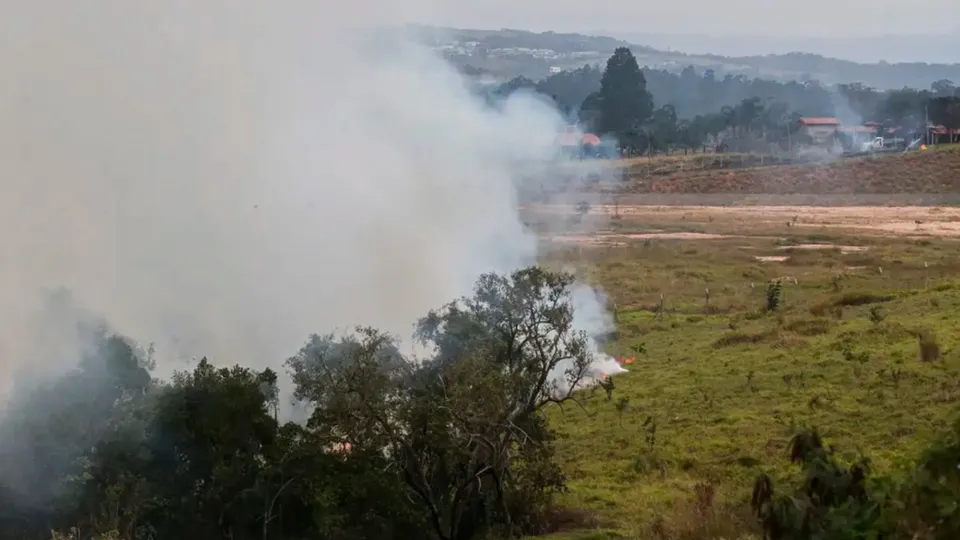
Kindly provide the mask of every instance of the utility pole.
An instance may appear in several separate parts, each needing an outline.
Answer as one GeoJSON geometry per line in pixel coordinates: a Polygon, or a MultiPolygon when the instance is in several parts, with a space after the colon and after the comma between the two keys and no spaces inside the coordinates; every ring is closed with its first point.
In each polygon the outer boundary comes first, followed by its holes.
{"type": "Polygon", "coordinates": [[[793,126],[792,126],[790,121],[788,119],[787,126],[787,130],[788,150],[788,154],[792,155],[792,142],[791,131],[793,126]]]}

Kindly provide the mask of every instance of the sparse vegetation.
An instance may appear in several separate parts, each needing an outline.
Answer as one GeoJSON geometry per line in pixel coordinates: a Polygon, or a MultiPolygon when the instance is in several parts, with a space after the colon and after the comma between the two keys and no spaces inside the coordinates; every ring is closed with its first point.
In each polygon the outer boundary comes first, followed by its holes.
{"type": "MultiPolygon", "coordinates": [[[[958,526],[946,501],[958,491],[956,433],[947,429],[960,404],[960,365],[954,351],[960,331],[952,322],[960,312],[960,290],[950,269],[960,268],[960,253],[949,240],[880,239],[872,242],[871,262],[887,272],[848,270],[843,291],[834,286],[837,271],[823,261],[849,262],[865,255],[834,250],[797,262],[756,265],[749,252],[783,245],[779,239],[741,237],[704,242],[643,240],[620,248],[555,250],[546,265],[574,269],[582,278],[603,287],[617,309],[618,331],[606,345],[609,354],[641,360],[624,365],[629,371],[573,395],[531,390],[558,356],[532,351],[519,364],[511,360],[506,319],[524,325],[525,311],[504,318],[502,308],[530,306],[560,326],[568,320],[548,289],[564,290],[570,279],[536,271],[483,280],[477,298],[427,315],[420,336],[442,347],[425,367],[405,360],[386,335],[367,329],[346,340],[315,336],[290,362],[299,396],[318,406],[306,426],[275,423],[275,374],[242,369],[217,369],[206,363],[164,385],[149,382],[149,361],[118,339],[108,338],[101,353],[114,360],[84,368],[119,370],[118,388],[89,402],[66,401],[58,419],[101,418],[90,430],[122,429],[85,453],[84,427],[59,432],[55,440],[78,440],[72,449],[48,446],[50,432],[85,423],[25,417],[19,441],[51,464],[33,493],[61,498],[59,478],[69,478],[81,499],[64,499],[41,512],[15,491],[1,492],[0,524],[18,540],[46,540],[52,527],[64,538],[150,539],[166,531],[192,531],[206,538],[263,538],[288,539],[397,538],[415,535],[453,539],[546,534],[558,539],[655,538],[662,540],[852,538],[953,538],[958,526]],[[176,498],[188,484],[205,486],[196,495],[176,498]],[[917,261],[933,261],[939,277],[930,285],[929,266],[917,261]],[[494,307],[495,298],[517,300],[494,307]],[[704,310],[706,289],[713,309],[704,310]]],[[[561,350],[583,351],[574,333],[561,350]]],[[[64,382],[80,389],[87,376],[82,372],[64,382]]],[[[573,383],[585,373],[575,368],[566,375],[573,383]]],[[[823,237],[818,240],[842,244],[843,238],[823,237]]]]}
{"type": "Polygon", "coordinates": [[[871,322],[877,324],[883,321],[886,317],[885,312],[878,306],[871,306],[869,313],[869,318],[871,322]]]}
{"type": "Polygon", "coordinates": [[[880,157],[851,158],[823,164],[806,164],[771,167],[765,166],[732,169],[704,168],[694,166],[665,168],[664,174],[654,176],[647,173],[645,168],[639,168],[626,186],[618,186],[617,190],[624,193],[693,194],[713,194],[724,193],[757,194],[768,193],[777,194],[798,193],[813,194],[853,194],[928,193],[933,194],[956,193],[960,188],[960,146],[952,145],[938,150],[891,155],[880,157]]]}
{"type": "Polygon", "coordinates": [[[940,346],[932,332],[924,330],[919,333],[918,338],[918,342],[920,350],[920,357],[923,362],[932,362],[938,360],[941,356],[941,351],[940,346]]]}
{"type": "MultiPolygon", "coordinates": [[[[737,238],[702,241],[658,241],[647,246],[585,250],[579,264],[584,274],[607,291],[618,305],[619,337],[611,352],[625,355],[633,344],[644,343],[645,361],[627,366],[629,373],[617,376],[613,403],[591,401],[586,410],[551,414],[551,422],[558,430],[558,456],[571,490],[560,499],[567,507],[593,510],[600,521],[588,531],[570,532],[556,538],[661,538],[670,539],[763,538],[809,539],[819,530],[823,538],[866,538],[855,534],[883,531],[885,538],[948,538],[950,529],[935,525],[939,502],[919,495],[932,486],[930,473],[922,473],[928,449],[954,440],[948,427],[960,408],[960,365],[951,351],[960,333],[952,322],[960,312],[960,292],[953,286],[960,259],[953,240],[876,239],[870,250],[871,267],[884,266],[884,275],[866,268],[847,270],[842,291],[835,286],[837,271],[823,260],[851,266],[869,257],[862,253],[816,252],[799,266],[773,262],[757,267],[749,254],[777,247],[778,239],[737,238]],[[767,283],[785,275],[798,276],[799,286],[789,282],[789,300],[767,314],[767,283]],[[624,474],[622,463],[634,464],[638,449],[648,448],[647,417],[657,418],[656,465],[644,457],[644,466],[624,474]],[[771,499],[759,504],[760,517],[752,514],[750,502],[756,478],[762,475],[769,481],[771,499]],[[699,484],[711,486],[709,520],[695,509],[699,484]],[[839,490],[830,503],[809,490],[815,477],[839,490]],[[654,311],[661,294],[670,298],[670,318],[661,322],[654,311]],[[703,290],[709,286],[711,305],[723,307],[723,315],[703,314],[703,290]],[[802,514],[772,513],[790,500],[793,511],[824,517],[804,522],[802,514]],[[944,271],[928,287],[926,261],[944,271]],[[799,446],[798,432],[823,444],[799,446]],[[629,398],[630,408],[621,414],[615,405],[620,398],[629,398]],[[791,443],[802,451],[791,466],[791,443]],[[805,528],[790,529],[790,523],[806,523],[805,528]],[[922,477],[928,488],[912,484],[922,477]]],[[[816,239],[846,246],[851,241],[840,233],[816,239]]],[[[556,262],[573,261],[572,253],[557,253],[556,262]]],[[[950,486],[935,488],[936,493],[960,493],[950,486]]],[[[811,241],[796,235],[793,244],[811,241]]]]}

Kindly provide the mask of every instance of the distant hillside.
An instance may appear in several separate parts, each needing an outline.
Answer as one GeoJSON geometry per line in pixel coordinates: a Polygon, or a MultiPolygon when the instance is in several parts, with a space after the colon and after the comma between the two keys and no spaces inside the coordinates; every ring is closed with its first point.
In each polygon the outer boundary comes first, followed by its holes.
{"type": "Polygon", "coordinates": [[[867,64],[829,58],[814,54],[794,52],[789,54],[740,57],[708,56],[702,57],[721,62],[728,62],[749,66],[757,71],[757,76],[774,75],[780,78],[813,79],[832,84],[841,83],[862,82],[869,86],[881,89],[896,89],[904,87],[923,89],[929,88],[932,82],[945,79],[955,81],[960,79],[960,64],[894,63],[882,63],[867,64]]]}
{"type": "Polygon", "coordinates": [[[956,37],[952,35],[927,34],[923,35],[898,35],[810,37],[730,35],[724,36],[697,34],[675,34],[640,32],[622,33],[597,30],[587,34],[608,36],[631,43],[640,43],[665,51],[679,51],[690,54],[708,54],[731,57],[747,57],[772,54],[778,55],[801,51],[826,57],[868,64],[883,61],[890,63],[908,63],[919,62],[948,64],[960,62],[960,50],[956,46],[956,37]]]}
{"type": "Polygon", "coordinates": [[[666,51],[609,37],[550,32],[538,33],[520,30],[482,30],[427,27],[412,27],[412,31],[456,65],[470,75],[484,75],[497,80],[506,80],[518,76],[539,79],[559,71],[573,69],[588,64],[603,64],[616,47],[629,46],[640,63],[648,67],[678,71],[689,65],[702,71],[711,69],[720,75],[741,75],[777,80],[817,80],[827,84],[859,82],[879,89],[908,88],[928,88],[933,82],[945,79],[960,82],[960,64],[894,63],[861,63],[799,52],[792,53],[733,57],[708,54],[689,54],[673,51],[666,51]]]}

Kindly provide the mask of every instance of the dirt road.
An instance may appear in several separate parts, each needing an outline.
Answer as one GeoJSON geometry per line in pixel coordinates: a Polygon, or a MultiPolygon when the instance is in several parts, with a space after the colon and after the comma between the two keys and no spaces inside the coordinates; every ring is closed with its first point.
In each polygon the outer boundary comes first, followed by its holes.
{"type": "MultiPolygon", "coordinates": [[[[601,205],[590,206],[589,214],[620,215],[622,219],[633,223],[647,221],[660,224],[673,222],[691,225],[696,224],[733,225],[749,233],[750,229],[766,229],[787,225],[802,228],[828,228],[868,234],[913,236],[960,237],[960,208],[952,207],[908,206],[731,206],[708,206],[686,205],[681,206],[649,205],[601,205]]],[[[573,206],[549,205],[529,209],[537,213],[559,213],[574,212],[573,206]]]]}

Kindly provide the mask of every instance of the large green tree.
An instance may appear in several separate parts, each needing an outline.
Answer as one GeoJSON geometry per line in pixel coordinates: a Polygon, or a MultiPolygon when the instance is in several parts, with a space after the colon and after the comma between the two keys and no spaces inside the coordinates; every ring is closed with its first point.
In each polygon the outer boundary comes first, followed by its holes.
{"type": "Polygon", "coordinates": [[[349,444],[354,450],[389,455],[394,471],[429,518],[435,537],[445,540],[465,540],[491,530],[507,533],[533,532],[552,493],[563,487],[563,478],[552,458],[551,436],[541,411],[549,405],[574,400],[574,392],[585,384],[592,358],[584,333],[572,329],[571,276],[532,268],[508,276],[486,275],[479,280],[475,294],[432,312],[420,322],[417,337],[435,353],[431,358],[414,360],[401,355],[393,337],[368,328],[342,338],[316,336],[290,361],[298,396],[316,407],[309,424],[327,444],[349,444]]]}
{"type": "Polygon", "coordinates": [[[155,540],[163,538],[202,538],[214,540],[345,540],[354,538],[472,540],[487,534],[514,536],[546,532],[552,496],[564,487],[564,478],[553,456],[552,436],[544,415],[545,408],[580,399],[574,394],[588,379],[593,356],[585,334],[573,329],[572,276],[531,268],[506,276],[484,275],[473,294],[427,314],[418,325],[417,337],[431,353],[424,359],[403,354],[392,336],[367,328],[342,338],[315,336],[288,362],[298,396],[314,408],[307,425],[280,424],[276,416],[277,373],[234,366],[218,368],[205,359],[166,383],[150,378],[150,353],[101,328],[82,330],[88,343],[78,368],[18,400],[2,427],[0,471],[0,540],[49,540],[52,529],[73,540],[155,540]]]}
{"type": "Polygon", "coordinates": [[[589,107],[595,107],[598,112],[596,130],[600,133],[617,137],[623,146],[635,146],[642,135],[644,125],[653,113],[653,99],[646,87],[646,80],[632,52],[626,47],[617,48],[608,61],[600,83],[600,88],[595,96],[588,96],[585,100],[589,107]]]}

